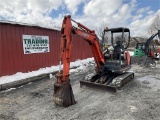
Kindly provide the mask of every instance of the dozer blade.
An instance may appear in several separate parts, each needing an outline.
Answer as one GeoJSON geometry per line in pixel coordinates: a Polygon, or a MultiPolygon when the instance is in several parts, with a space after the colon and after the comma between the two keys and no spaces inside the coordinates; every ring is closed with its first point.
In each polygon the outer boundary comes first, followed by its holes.
{"type": "Polygon", "coordinates": [[[111,92],[115,92],[114,93],[118,90],[114,88],[114,87],[103,84],[99,83],[92,82],[84,80],[81,80],[80,83],[80,87],[86,86],[89,87],[97,89],[106,90],[111,92]]]}
{"type": "Polygon", "coordinates": [[[53,99],[54,103],[60,106],[67,107],[72,106],[70,105],[76,104],[76,102],[74,98],[74,94],[73,93],[72,88],[69,82],[64,82],[66,83],[60,83],[62,84],[56,83],[54,85],[54,90],[53,99]]]}
{"type": "Polygon", "coordinates": [[[126,73],[116,76],[118,77],[113,78],[109,84],[107,82],[105,83],[97,83],[97,80],[94,82],[83,80],[80,81],[80,85],[81,87],[84,86],[95,88],[102,89],[104,89],[108,91],[115,92],[118,90],[122,89],[121,88],[132,80],[133,80],[134,76],[134,73],[130,72],[126,72],[126,73]]]}

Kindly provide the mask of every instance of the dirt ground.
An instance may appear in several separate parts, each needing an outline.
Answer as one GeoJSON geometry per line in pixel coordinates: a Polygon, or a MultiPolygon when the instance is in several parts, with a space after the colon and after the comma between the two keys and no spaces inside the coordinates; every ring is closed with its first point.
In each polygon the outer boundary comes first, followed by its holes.
{"type": "Polygon", "coordinates": [[[59,107],[54,104],[52,99],[53,89],[53,85],[55,78],[48,80],[43,80],[25,85],[15,89],[12,89],[0,92],[0,120],[160,120],[160,67],[154,68],[143,68],[135,65],[131,68],[135,73],[135,79],[126,86],[121,90],[116,93],[112,93],[102,90],[94,89],[84,87],[80,88],[79,85],[79,81],[86,75],[92,71],[92,69],[83,69],[78,72],[74,72],[70,75],[71,81],[72,86],[76,101],[78,101],[78,103],[74,105],[67,108],[59,107]]]}

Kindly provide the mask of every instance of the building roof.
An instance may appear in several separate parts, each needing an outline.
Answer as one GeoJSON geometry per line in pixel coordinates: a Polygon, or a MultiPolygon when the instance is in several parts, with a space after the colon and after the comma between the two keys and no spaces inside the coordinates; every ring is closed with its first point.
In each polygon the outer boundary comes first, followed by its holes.
{"type": "Polygon", "coordinates": [[[61,30],[57,28],[45,27],[46,26],[41,26],[34,24],[24,23],[20,22],[10,21],[0,20],[0,23],[7,24],[19,25],[26,26],[38,27],[48,29],[57,30],[61,30]]]}

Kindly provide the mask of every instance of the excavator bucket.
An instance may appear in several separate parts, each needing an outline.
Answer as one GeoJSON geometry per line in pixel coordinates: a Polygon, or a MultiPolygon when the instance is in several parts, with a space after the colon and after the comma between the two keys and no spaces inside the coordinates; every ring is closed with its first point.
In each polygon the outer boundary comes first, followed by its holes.
{"type": "Polygon", "coordinates": [[[65,82],[60,84],[59,83],[55,83],[54,86],[54,90],[53,99],[54,103],[60,106],[67,107],[71,106],[72,105],[76,104],[76,102],[74,98],[74,94],[73,93],[72,88],[69,82],[65,82]]]}

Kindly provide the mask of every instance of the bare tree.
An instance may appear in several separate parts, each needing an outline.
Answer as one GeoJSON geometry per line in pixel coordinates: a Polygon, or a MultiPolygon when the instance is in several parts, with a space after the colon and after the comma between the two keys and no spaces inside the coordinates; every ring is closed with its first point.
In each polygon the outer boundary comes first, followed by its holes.
{"type": "Polygon", "coordinates": [[[138,43],[142,43],[146,42],[147,38],[145,38],[142,36],[140,37],[131,37],[130,40],[130,45],[128,46],[132,47],[136,47],[137,42],[138,43]]]}
{"type": "MultiPolygon", "coordinates": [[[[101,22],[99,26],[95,28],[96,33],[99,39],[100,44],[102,44],[103,34],[104,28],[105,30],[107,26],[107,22],[106,24],[103,20],[103,22],[101,22]]],[[[108,36],[107,35],[103,36],[106,38],[104,38],[106,43],[107,41],[108,43],[108,36]]]]}
{"type": "Polygon", "coordinates": [[[104,29],[108,26],[107,25],[104,21],[101,23],[100,24],[97,28],[96,26],[96,29],[95,29],[98,36],[98,38],[99,36],[102,40],[103,34],[104,29]]]}
{"type": "Polygon", "coordinates": [[[154,19],[152,24],[150,26],[148,30],[148,32],[150,35],[156,33],[159,29],[160,31],[160,13],[158,13],[154,19]]]}

